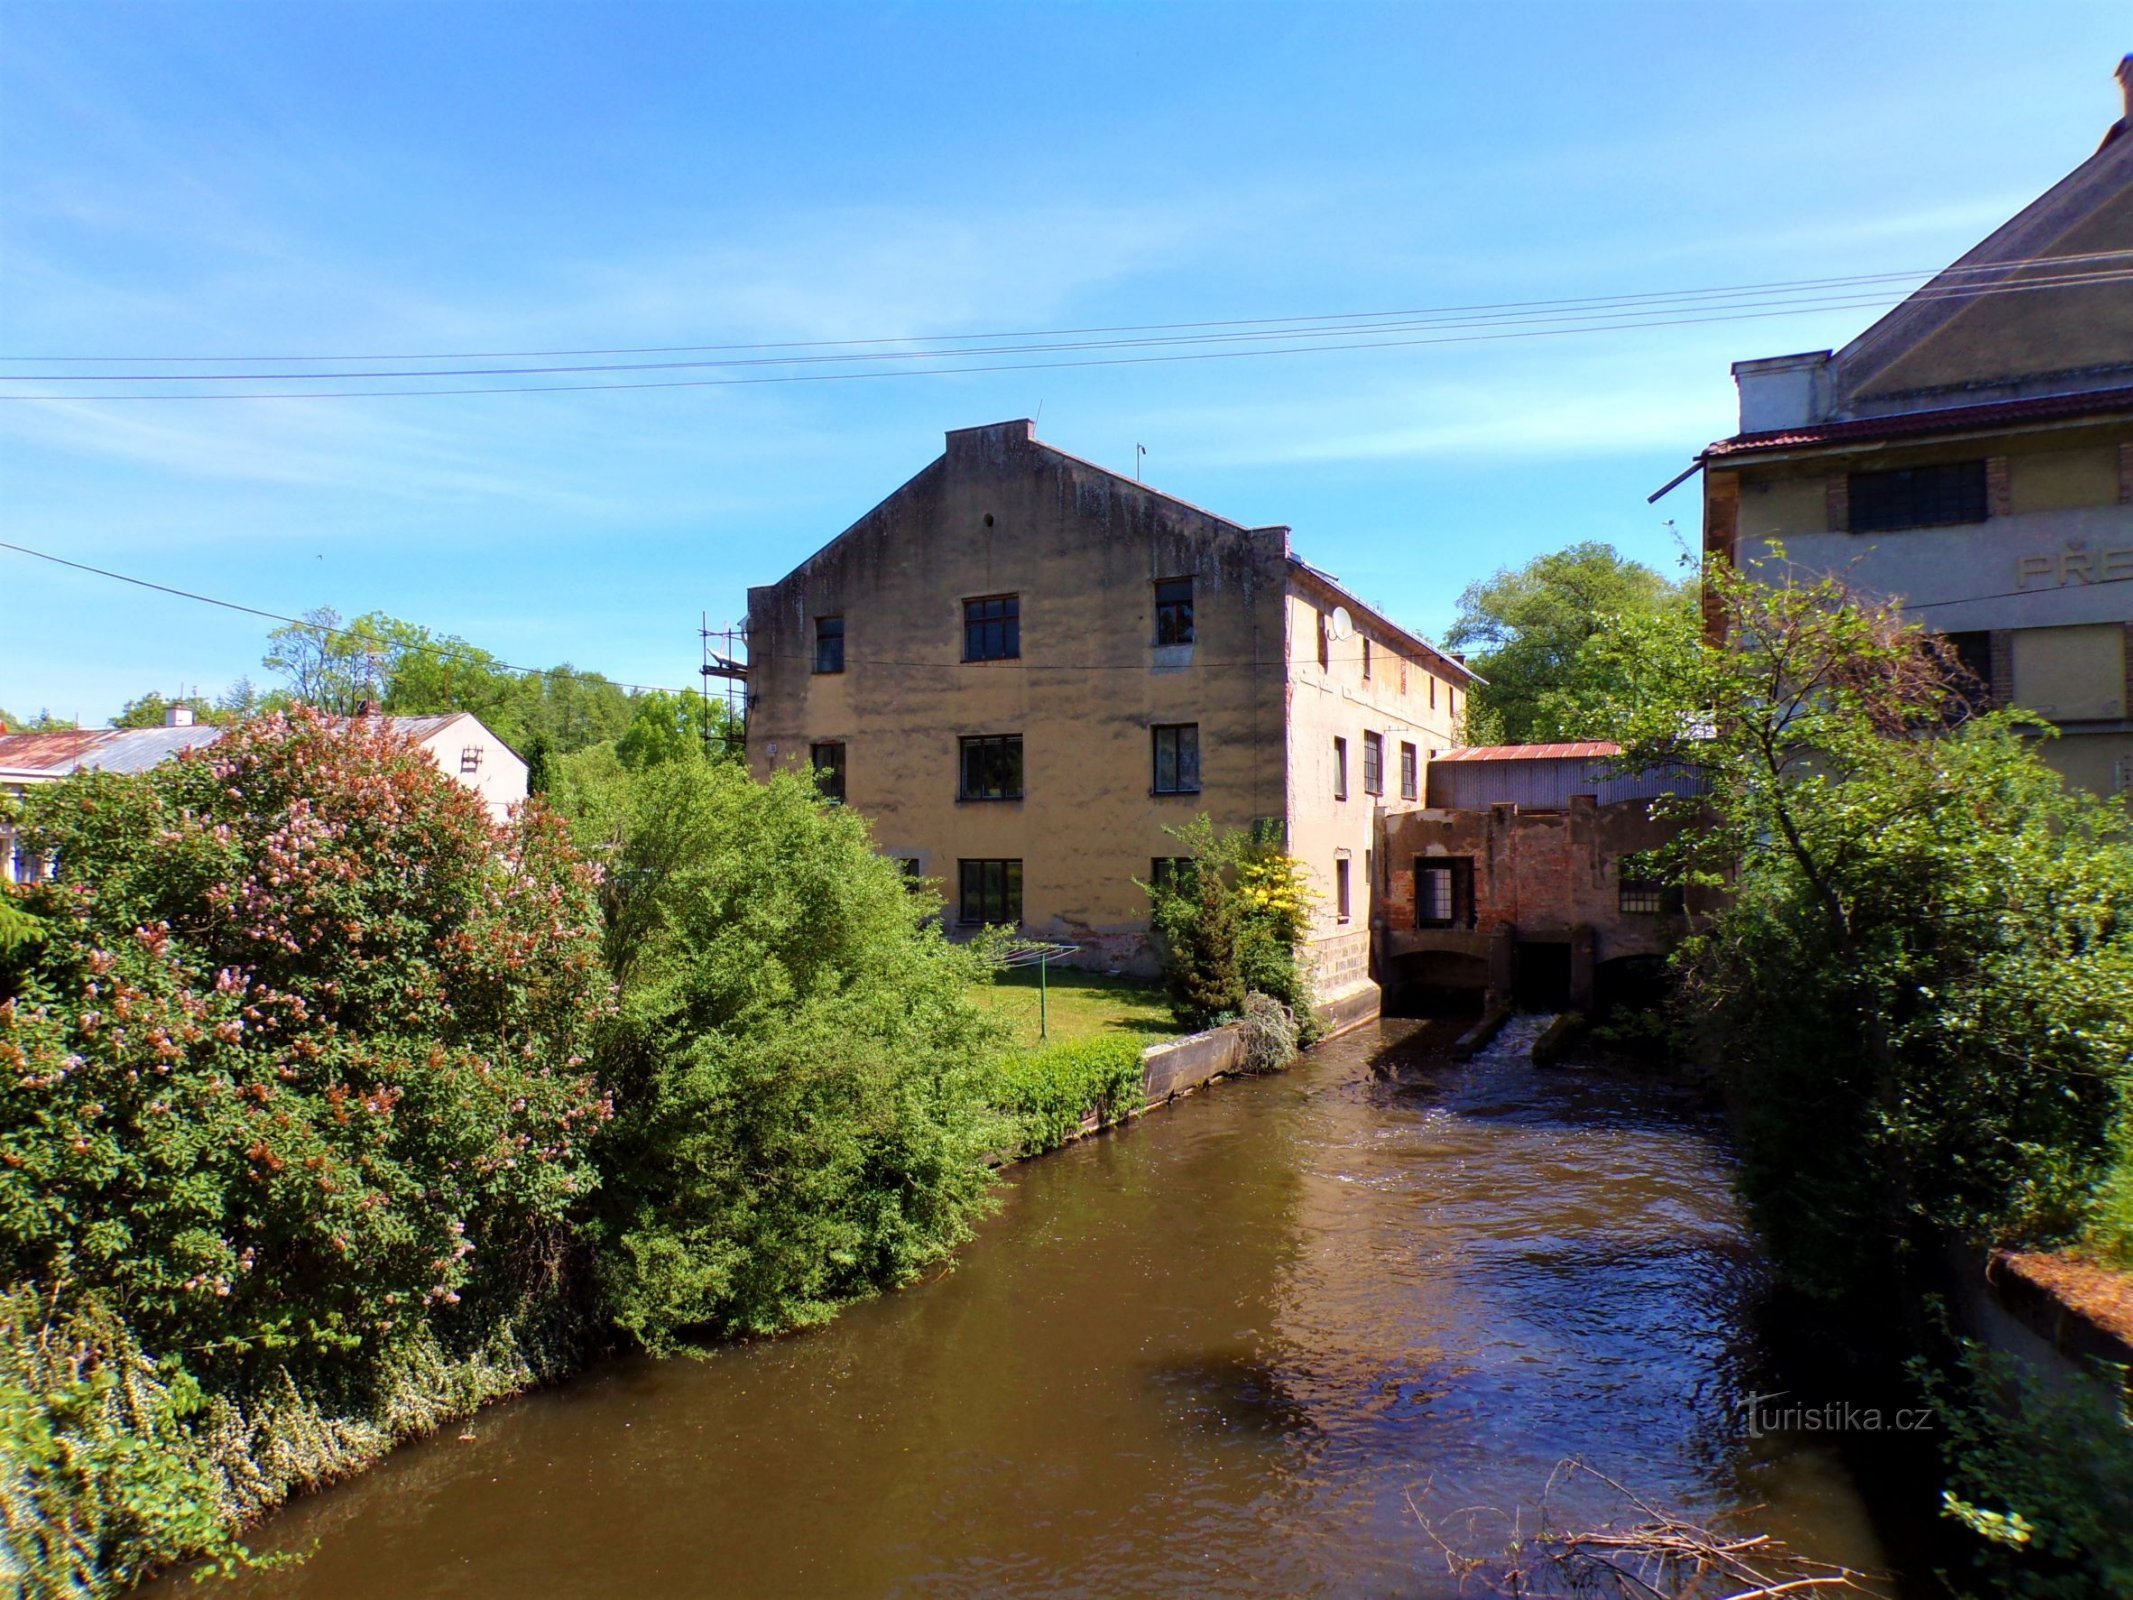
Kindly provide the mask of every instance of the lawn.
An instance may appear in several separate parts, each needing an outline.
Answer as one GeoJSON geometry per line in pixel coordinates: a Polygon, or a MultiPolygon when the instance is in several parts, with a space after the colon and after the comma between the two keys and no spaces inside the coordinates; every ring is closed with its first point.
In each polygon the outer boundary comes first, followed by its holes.
{"type": "MultiPolygon", "coordinates": [[[[1055,1044],[1092,1039],[1166,1035],[1181,1031],[1169,1013],[1159,986],[1146,982],[1054,967],[1048,977],[1049,1042],[1055,1044]]],[[[1018,1045],[1035,1046],[1039,1041],[1039,973],[1035,967],[1001,972],[993,982],[972,987],[971,1000],[1007,1022],[1018,1045]]]]}

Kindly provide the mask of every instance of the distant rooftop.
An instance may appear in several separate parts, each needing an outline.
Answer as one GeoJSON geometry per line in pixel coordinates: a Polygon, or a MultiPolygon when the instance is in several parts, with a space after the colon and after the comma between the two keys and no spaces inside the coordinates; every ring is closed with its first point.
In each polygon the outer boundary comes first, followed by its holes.
{"type": "Polygon", "coordinates": [[[1622,746],[1606,741],[1561,742],[1460,748],[1443,751],[1432,758],[1436,762],[1524,761],[1566,759],[1602,759],[1621,756],[1622,746]]]}

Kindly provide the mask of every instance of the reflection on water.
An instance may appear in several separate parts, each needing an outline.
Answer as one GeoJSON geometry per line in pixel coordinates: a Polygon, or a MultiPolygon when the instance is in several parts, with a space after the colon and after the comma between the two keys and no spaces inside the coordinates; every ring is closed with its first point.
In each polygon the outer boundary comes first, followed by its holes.
{"type": "MultiPolygon", "coordinates": [[[[238,1593],[332,1597],[823,1596],[1434,1595],[1450,1592],[1412,1508],[1530,1503],[1561,1458],[1579,1455],[1649,1497],[1706,1517],[1762,1505],[1753,1520],[1818,1556],[1871,1568],[1880,1560],[1842,1464],[1812,1440],[1745,1437],[1738,1404],[1761,1377],[1752,1316],[1761,1285],[1713,1126],[1663,1089],[1492,1059],[1455,1069],[1424,1053],[1416,1024],[1390,1021],[1323,1046],[1290,1074],[1221,1088],[1013,1172],[1005,1207],[949,1272],[805,1335],[733,1348],[704,1361],[621,1362],[475,1418],[471,1444],[447,1436],[408,1448],[365,1477],[300,1503],[261,1532],[265,1548],[317,1547],[306,1564],[245,1579],[238,1593]]],[[[1588,1480],[1557,1498],[1565,1518],[1614,1512],[1588,1480]]]]}

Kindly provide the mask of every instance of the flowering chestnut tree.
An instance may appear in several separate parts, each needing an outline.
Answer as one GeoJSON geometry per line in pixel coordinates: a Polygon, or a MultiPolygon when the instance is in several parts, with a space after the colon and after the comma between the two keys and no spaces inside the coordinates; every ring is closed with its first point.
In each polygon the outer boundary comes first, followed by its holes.
{"type": "Polygon", "coordinates": [[[142,775],[80,774],[31,798],[24,821],[32,845],[55,856],[56,874],[22,895],[44,932],[0,959],[0,1268],[7,1280],[112,1302],[151,1349],[231,1372],[377,1352],[421,1325],[477,1333],[479,1307],[516,1305],[554,1279],[579,1204],[596,1183],[587,1144],[610,1112],[589,1062],[591,1037],[611,1009],[590,870],[576,858],[559,823],[536,806],[498,828],[481,802],[380,721],[335,721],[302,711],[261,719],[142,775]]]}

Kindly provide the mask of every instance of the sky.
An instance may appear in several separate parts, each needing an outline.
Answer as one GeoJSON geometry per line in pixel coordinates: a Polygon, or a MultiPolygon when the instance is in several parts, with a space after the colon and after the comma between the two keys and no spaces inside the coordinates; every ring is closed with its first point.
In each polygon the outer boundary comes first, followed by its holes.
{"type": "MultiPolygon", "coordinates": [[[[317,357],[764,345],[779,359],[909,348],[824,344],[1538,302],[1938,268],[2089,155],[2122,106],[2112,72],[2133,36],[2117,4],[986,4],[116,4],[0,0],[0,540],[273,613],[386,611],[535,667],[567,661],[636,685],[693,686],[701,615],[715,628],[938,454],[944,430],[1026,416],[1059,448],[1151,482],[1245,525],[1289,524],[1297,552],[1411,628],[1441,636],[1467,583],[1583,538],[1671,570],[1700,515],[1694,485],[1646,504],[1709,441],[1734,431],[1733,360],[1843,345],[1878,313],[1856,306],[1536,336],[1352,342],[1372,347],[1082,366],[1039,353],[939,363],[1021,369],[851,378],[854,361],[470,380],[465,387],[684,381],[691,386],[260,400],[110,400],[174,387],[59,376],[322,370],[317,357]]],[[[272,680],[259,665],[270,623],[0,550],[0,709],[101,723],[132,697],[272,680]]],[[[492,363],[589,365],[706,359],[701,353],[492,363]]],[[[270,393],[411,384],[269,382],[270,393]]],[[[399,359],[323,370],[408,370],[399,359]]],[[[253,381],[177,387],[254,393],[253,381]]]]}

